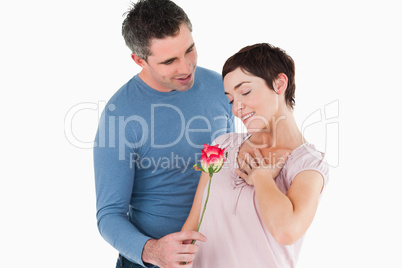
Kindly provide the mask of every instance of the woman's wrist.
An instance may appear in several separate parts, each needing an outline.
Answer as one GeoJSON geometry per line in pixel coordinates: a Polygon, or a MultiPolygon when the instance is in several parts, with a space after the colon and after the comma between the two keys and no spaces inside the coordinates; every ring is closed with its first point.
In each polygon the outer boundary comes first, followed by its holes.
{"type": "Polygon", "coordinates": [[[252,177],[252,182],[254,186],[255,186],[272,182],[274,181],[273,178],[272,174],[269,170],[259,169],[261,170],[256,170],[252,177]]]}

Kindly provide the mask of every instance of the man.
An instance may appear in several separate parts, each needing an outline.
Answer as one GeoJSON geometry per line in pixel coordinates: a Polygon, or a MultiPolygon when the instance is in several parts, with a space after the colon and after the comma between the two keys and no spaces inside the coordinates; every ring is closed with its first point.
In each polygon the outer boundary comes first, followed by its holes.
{"type": "Polygon", "coordinates": [[[184,11],[170,0],[139,0],[127,14],[123,24],[122,31],[127,45],[132,51],[132,59],[142,68],[141,72],[119,89],[107,104],[100,120],[94,150],[94,159],[97,205],[97,218],[99,230],[104,239],[120,252],[117,267],[184,267],[191,267],[198,246],[190,244],[191,240],[205,241],[205,237],[196,231],[179,232],[190,210],[200,174],[191,168],[200,157],[200,150],[204,143],[209,143],[220,135],[234,130],[231,108],[224,92],[220,75],[212,71],[197,66],[197,51],[191,34],[192,25],[184,11]]]}

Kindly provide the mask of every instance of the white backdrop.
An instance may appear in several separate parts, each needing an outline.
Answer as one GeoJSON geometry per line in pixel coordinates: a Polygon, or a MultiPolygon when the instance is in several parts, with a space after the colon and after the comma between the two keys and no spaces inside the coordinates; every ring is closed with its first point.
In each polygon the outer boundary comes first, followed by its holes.
{"type": "MultiPolygon", "coordinates": [[[[199,54],[198,64],[220,72],[224,60],[244,46],[259,42],[269,42],[286,50],[296,61],[296,118],[308,140],[316,144],[327,153],[331,171],[331,179],[314,221],[306,237],[299,261],[298,268],[325,267],[402,267],[400,256],[402,233],[400,182],[402,178],[399,170],[401,145],[400,111],[402,46],[401,29],[402,22],[398,1],[264,1],[210,0],[196,1],[176,0],[188,14],[193,24],[193,35],[199,54]]],[[[0,204],[1,208],[0,249],[0,267],[28,266],[39,267],[114,267],[117,254],[101,237],[97,231],[95,215],[95,196],[91,148],[101,107],[118,88],[139,71],[121,37],[122,14],[128,9],[129,0],[113,1],[22,1],[4,1],[0,3],[1,133],[0,204]]]]}

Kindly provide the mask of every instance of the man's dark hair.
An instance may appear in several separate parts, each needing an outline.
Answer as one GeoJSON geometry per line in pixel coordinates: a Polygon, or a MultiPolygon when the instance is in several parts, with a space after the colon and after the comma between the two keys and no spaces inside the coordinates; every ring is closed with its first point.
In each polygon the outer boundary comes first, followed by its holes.
{"type": "Polygon", "coordinates": [[[278,77],[279,73],[284,73],[288,79],[288,83],[285,95],[286,104],[293,109],[295,102],[295,65],[293,60],[284,50],[267,43],[262,43],[245,47],[228,59],[223,66],[222,75],[223,78],[229,73],[240,67],[240,69],[260,78],[264,79],[267,85],[270,89],[274,90],[273,83],[278,77]]]}
{"type": "Polygon", "coordinates": [[[150,48],[150,42],[152,38],[162,39],[171,36],[176,36],[180,30],[180,26],[184,23],[192,32],[192,25],[184,10],[178,6],[173,2],[169,0],[141,0],[131,6],[133,7],[129,11],[125,13],[125,18],[122,25],[122,33],[126,44],[134,54],[145,60],[151,53],[150,48]]]}

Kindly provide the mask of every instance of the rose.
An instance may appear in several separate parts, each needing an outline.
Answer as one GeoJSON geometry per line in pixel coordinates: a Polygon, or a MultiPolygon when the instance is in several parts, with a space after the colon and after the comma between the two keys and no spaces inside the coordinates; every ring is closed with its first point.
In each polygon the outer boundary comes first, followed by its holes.
{"type": "Polygon", "coordinates": [[[201,161],[201,167],[197,164],[193,166],[194,169],[198,171],[202,171],[210,174],[219,172],[222,167],[224,163],[225,158],[224,157],[224,149],[220,149],[218,145],[212,146],[205,144],[204,145],[204,149],[200,151],[202,151],[201,158],[200,163],[201,161]]]}
{"type": "MultiPolygon", "coordinates": [[[[224,149],[220,149],[218,145],[211,146],[204,143],[204,149],[200,151],[202,151],[201,158],[200,163],[201,161],[201,168],[199,164],[194,165],[193,168],[198,171],[202,171],[208,173],[210,178],[208,184],[208,190],[204,206],[199,223],[197,228],[197,232],[199,231],[203,218],[208,200],[210,191],[210,189],[213,173],[216,173],[220,171],[223,165],[225,160],[224,155],[224,149]]],[[[196,243],[193,239],[192,244],[196,243]]]]}

